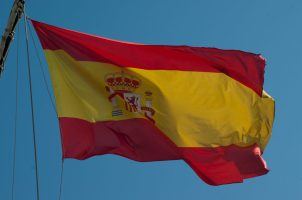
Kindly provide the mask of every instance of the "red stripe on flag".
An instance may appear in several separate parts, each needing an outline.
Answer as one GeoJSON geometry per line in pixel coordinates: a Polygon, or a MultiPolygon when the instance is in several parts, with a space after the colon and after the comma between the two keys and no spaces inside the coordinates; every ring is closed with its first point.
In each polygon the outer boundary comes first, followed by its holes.
{"type": "Polygon", "coordinates": [[[269,172],[266,166],[265,162],[262,158],[260,148],[256,145],[251,146],[247,147],[240,147],[233,145],[225,147],[205,148],[182,148],[183,156],[184,159],[189,165],[195,171],[197,175],[210,185],[216,185],[232,183],[237,182],[241,182],[245,179],[263,175],[269,172]]]}
{"type": "Polygon", "coordinates": [[[167,160],[180,159],[176,146],[166,137],[150,122],[144,119],[134,119],[118,121],[111,121],[91,123],[84,120],[73,118],[59,118],[60,122],[63,143],[64,155],[65,158],[85,159],[95,155],[100,155],[109,153],[123,156],[133,160],[144,162],[145,161],[152,161],[167,160]]]}
{"type": "Polygon", "coordinates": [[[187,162],[198,175],[201,178],[207,183],[213,185],[218,185],[243,181],[243,179],[262,175],[268,172],[264,161],[261,157],[260,149],[255,145],[248,147],[238,147],[234,145],[223,147],[208,148],[196,147],[178,147],[170,140],[157,128],[150,121],[143,119],[133,119],[118,121],[111,121],[90,123],[84,120],[73,118],[59,118],[60,122],[62,138],[63,154],[64,158],[85,159],[95,155],[110,154],[116,154],[134,160],[143,162],[148,161],[170,160],[183,159],[187,162]]]}
{"type": "Polygon", "coordinates": [[[105,38],[82,33],[61,28],[35,21],[32,21],[39,38],[44,49],[53,50],[63,50],[77,60],[82,61],[104,62],[116,65],[122,67],[130,67],[149,70],[172,70],[187,71],[210,72],[223,73],[231,77],[252,89],[261,96],[262,94],[264,75],[265,61],[260,55],[236,50],[224,50],[213,48],[182,46],[154,45],[148,45],[129,43],[107,39],[105,38]]]}

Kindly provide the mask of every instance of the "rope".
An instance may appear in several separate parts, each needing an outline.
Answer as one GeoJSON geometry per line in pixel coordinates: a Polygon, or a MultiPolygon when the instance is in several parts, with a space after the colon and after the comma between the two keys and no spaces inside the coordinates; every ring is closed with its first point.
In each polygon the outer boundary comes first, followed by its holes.
{"type": "Polygon", "coordinates": [[[35,125],[34,108],[32,86],[32,82],[30,64],[29,45],[28,29],[26,20],[26,14],[24,9],[24,27],[26,35],[26,41],[27,59],[28,76],[29,82],[30,97],[31,109],[32,127],[33,136],[34,150],[35,167],[36,187],[36,194],[37,200],[41,199],[40,198],[39,191],[39,179],[38,174],[39,176],[38,170],[38,166],[37,149],[36,138],[35,125]]]}
{"type": "MultiPolygon", "coordinates": [[[[28,29],[33,43],[36,55],[37,59],[38,57],[39,67],[40,69],[43,77],[43,81],[45,86],[50,100],[52,105],[52,107],[56,114],[58,120],[59,118],[58,113],[50,91],[50,87],[48,84],[45,73],[43,65],[40,57],[39,54],[37,46],[35,42],[32,29],[28,20],[26,20],[28,24],[29,29],[28,29]]],[[[61,168],[60,178],[59,191],[59,200],[61,200],[62,196],[63,179],[64,169],[64,160],[63,155],[62,153],[61,168]]],[[[61,137],[61,142],[63,145],[63,139],[61,133],[61,128],[59,124],[60,133],[61,137]]],[[[63,153],[63,146],[61,146],[62,150],[63,153]]],[[[28,17],[25,18],[29,19],[28,17]]]]}
{"type": "Polygon", "coordinates": [[[18,23],[17,30],[17,44],[16,61],[16,82],[15,95],[16,99],[15,104],[15,109],[14,126],[14,133],[13,138],[14,136],[13,143],[13,167],[12,178],[11,195],[11,199],[14,200],[14,196],[15,180],[15,170],[16,152],[16,143],[17,125],[18,107],[18,92],[19,78],[18,74],[19,70],[19,25],[18,23]]]}
{"type": "Polygon", "coordinates": [[[62,196],[62,192],[63,180],[64,164],[64,159],[62,159],[61,166],[60,182],[59,196],[59,200],[61,200],[62,196]]]}

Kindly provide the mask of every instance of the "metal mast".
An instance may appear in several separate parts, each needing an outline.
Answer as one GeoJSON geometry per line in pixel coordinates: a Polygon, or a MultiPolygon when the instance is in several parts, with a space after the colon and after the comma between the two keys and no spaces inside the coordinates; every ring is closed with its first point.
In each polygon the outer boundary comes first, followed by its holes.
{"type": "Polygon", "coordinates": [[[2,36],[0,47],[0,75],[1,75],[4,69],[4,64],[8,51],[8,50],[13,39],[14,38],[15,28],[22,15],[24,11],[24,7],[25,1],[23,0],[15,0],[11,10],[10,15],[8,20],[7,25],[2,36]]]}

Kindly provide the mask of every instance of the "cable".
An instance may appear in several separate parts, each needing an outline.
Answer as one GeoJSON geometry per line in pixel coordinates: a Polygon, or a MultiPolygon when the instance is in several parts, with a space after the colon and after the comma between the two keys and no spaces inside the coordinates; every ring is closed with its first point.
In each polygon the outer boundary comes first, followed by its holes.
{"type": "Polygon", "coordinates": [[[25,8],[24,10],[24,25],[26,36],[26,41],[27,59],[28,76],[29,82],[30,97],[31,109],[32,127],[33,136],[34,150],[35,167],[36,187],[36,192],[37,200],[39,200],[39,179],[38,166],[37,149],[36,136],[35,127],[34,108],[32,86],[32,82],[30,65],[29,46],[29,41],[28,32],[27,21],[26,23],[27,17],[25,12],[25,8]]]}
{"type": "Polygon", "coordinates": [[[15,170],[16,152],[16,144],[17,126],[18,106],[18,93],[19,77],[18,72],[19,74],[19,34],[19,25],[18,23],[17,30],[17,44],[16,61],[16,80],[15,97],[16,98],[15,105],[15,115],[14,119],[15,123],[14,122],[14,127],[13,152],[13,167],[12,178],[11,199],[14,200],[14,196],[15,180],[15,170]]]}

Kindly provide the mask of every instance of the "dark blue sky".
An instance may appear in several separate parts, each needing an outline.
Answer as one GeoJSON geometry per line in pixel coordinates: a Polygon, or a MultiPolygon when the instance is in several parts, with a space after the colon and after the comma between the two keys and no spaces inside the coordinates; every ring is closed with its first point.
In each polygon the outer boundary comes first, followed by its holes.
{"type": "MultiPolygon", "coordinates": [[[[63,181],[63,200],[131,199],[132,200],[201,199],[222,200],[286,199],[295,200],[302,199],[302,148],[301,143],[302,139],[300,127],[301,119],[302,50],[302,1],[298,0],[188,0],[104,0],[66,1],[56,0],[48,1],[28,0],[27,5],[27,14],[37,20],[63,27],[125,41],[153,44],[163,44],[205,46],[229,49],[238,49],[262,54],[267,60],[265,88],[276,100],[276,116],[272,138],[264,154],[266,160],[271,170],[268,175],[248,180],[243,183],[217,187],[209,186],[202,182],[183,161],[171,161],[140,163],[113,155],[99,156],[83,161],[66,160],[63,181]]],[[[56,117],[47,94],[32,45],[30,49],[33,70],[34,94],[41,196],[41,200],[57,200],[59,190],[61,153],[59,131],[56,117]]],[[[15,200],[32,200],[35,196],[33,150],[25,53],[23,23],[22,21],[20,35],[20,58],[19,111],[17,129],[17,149],[15,183],[15,200]]],[[[11,192],[15,95],[16,59],[16,40],[9,53],[4,75],[0,80],[0,200],[10,199],[11,192]]],[[[3,32],[13,0],[0,2],[0,28],[3,32]]],[[[45,69],[46,65],[42,50],[38,44],[45,69]]]]}

